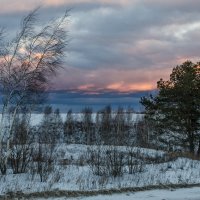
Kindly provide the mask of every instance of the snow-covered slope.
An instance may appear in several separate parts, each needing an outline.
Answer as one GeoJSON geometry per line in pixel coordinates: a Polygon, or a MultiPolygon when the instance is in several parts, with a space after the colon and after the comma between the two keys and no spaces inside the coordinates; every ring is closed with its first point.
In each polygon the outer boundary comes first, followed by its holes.
{"type": "MultiPolygon", "coordinates": [[[[88,148],[96,148],[95,146],[77,145],[70,145],[62,144],[57,147],[55,153],[58,161],[53,172],[48,177],[47,182],[40,182],[40,179],[38,175],[32,175],[31,173],[21,174],[13,174],[11,173],[5,176],[0,176],[0,194],[4,194],[11,191],[15,192],[20,191],[27,193],[43,191],[59,190],[84,191],[108,189],[117,189],[131,187],[141,187],[150,185],[171,184],[187,184],[200,183],[200,161],[183,158],[179,158],[173,161],[160,163],[145,164],[142,171],[130,175],[125,165],[123,175],[118,177],[100,176],[94,175],[89,165],[85,161],[85,154],[88,148]],[[66,163],[61,165],[57,164],[62,160],[70,160],[66,163]]],[[[165,154],[162,151],[158,152],[155,150],[145,149],[141,149],[142,154],[150,156],[165,154]]],[[[126,151],[126,147],[117,147],[119,151],[126,151]]],[[[138,150],[136,147],[135,149],[136,153],[138,150]]]]}

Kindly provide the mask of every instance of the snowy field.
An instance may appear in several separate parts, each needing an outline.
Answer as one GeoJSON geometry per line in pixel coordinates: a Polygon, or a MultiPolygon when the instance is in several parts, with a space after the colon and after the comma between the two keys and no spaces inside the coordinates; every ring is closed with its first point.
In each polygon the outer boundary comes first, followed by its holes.
{"type": "MultiPolygon", "coordinates": [[[[195,188],[177,189],[172,191],[170,190],[154,190],[141,192],[131,193],[116,194],[110,195],[101,195],[89,197],[68,198],[67,197],[59,198],[47,198],[50,200],[200,200],[200,187],[193,187],[195,188]]],[[[37,200],[45,200],[41,198],[37,200]]]]}
{"type": "MultiPolygon", "coordinates": [[[[54,160],[53,170],[47,176],[46,180],[42,182],[38,173],[35,173],[31,170],[25,173],[17,174],[13,174],[13,172],[10,168],[7,175],[0,175],[0,195],[4,195],[12,192],[28,194],[33,193],[53,191],[88,191],[121,190],[128,188],[134,188],[152,186],[172,185],[174,184],[179,185],[200,184],[200,161],[181,157],[175,157],[169,158],[167,152],[150,149],[122,146],[104,146],[75,144],[57,143],[53,152],[54,160]],[[139,156],[133,158],[142,162],[141,168],[135,172],[130,174],[127,162],[124,162],[123,173],[119,176],[114,177],[106,174],[100,175],[95,174],[88,160],[89,152],[97,150],[98,148],[102,148],[104,152],[109,151],[114,148],[119,152],[126,156],[132,153],[139,156]]],[[[132,199],[149,200],[200,200],[200,188],[192,188],[190,189],[178,189],[174,191],[166,190],[155,190],[143,192],[115,194],[109,196],[103,195],[88,197],[82,197],[72,198],[70,199],[97,200],[116,200],[121,199],[128,200],[132,199]]],[[[42,120],[43,114],[32,114],[31,119],[31,125],[38,125],[42,120]]],[[[133,114],[132,121],[136,121],[143,115],[133,114]]],[[[82,120],[81,114],[74,114],[75,120],[82,120]]],[[[66,114],[60,114],[63,121],[66,119],[66,114]]],[[[95,120],[95,114],[91,117],[95,120]]],[[[62,200],[66,198],[59,198],[62,200]]]]}
{"type": "MultiPolygon", "coordinates": [[[[54,171],[50,174],[45,182],[41,182],[39,176],[28,174],[13,174],[11,173],[5,176],[0,176],[0,194],[4,194],[13,191],[27,193],[47,191],[57,190],[72,191],[85,191],[111,189],[119,189],[133,187],[140,187],[152,185],[181,184],[193,184],[200,183],[200,161],[183,158],[178,158],[172,161],[167,162],[146,164],[143,167],[142,171],[133,174],[129,174],[126,165],[124,168],[124,172],[122,176],[116,177],[100,176],[94,175],[91,169],[85,160],[86,160],[85,156],[88,149],[93,149],[97,148],[96,146],[78,145],[74,144],[72,145],[60,144],[56,148],[55,154],[57,158],[57,163],[64,161],[67,162],[61,165],[56,164],[54,171]]],[[[164,156],[165,152],[147,149],[139,149],[144,158],[152,158],[158,156],[164,156]]],[[[127,152],[126,147],[117,147],[119,151],[127,152]]],[[[134,148],[134,152],[138,152],[138,148],[134,148]]]]}

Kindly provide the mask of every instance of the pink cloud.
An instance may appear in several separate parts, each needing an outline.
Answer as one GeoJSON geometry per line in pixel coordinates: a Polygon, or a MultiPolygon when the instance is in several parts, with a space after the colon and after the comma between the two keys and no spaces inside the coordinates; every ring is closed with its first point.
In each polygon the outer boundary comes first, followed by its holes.
{"type": "MultiPolygon", "coordinates": [[[[18,1],[10,0],[1,0],[0,14],[1,13],[10,13],[15,12],[28,11],[33,9],[39,6],[48,7],[66,6],[71,4],[90,3],[94,3],[94,1],[92,0],[27,0],[16,0],[18,1]]],[[[133,3],[137,1],[138,0],[131,0],[133,1],[127,0],[117,0],[119,1],[113,0],[96,0],[95,3],[106,4],[115,4],[123,6],[126,6],[133,3]]]]}
{"type": "Polygon", "coordinates": [[[80,85],[76,88],[79,90],[90,90],[94,88],[94,84],[86,84],[84,85],[80,85]]]}
{"type": "Polygon", "coordinates": [[[124,69],[119,70],[109,67],[102,69],[90,70],[92,69],[82,69],[72,68],[68,67],[67,70],[62,72],[53,82],[52,87],[53,89],[76,90],[81,90],[81,91],[97,93],[104,90],[109,91],[129,92],[140,91],[151,90],[156,88],[156,82],[161,78],[168,79],[172,68],[160,69],[153,69],[149,70],[143,69],[130,69],[122,70],[124,69]]]}
{"type": "Polygon", "coordinates": [[[113,83],[107,86],[106,89],[107,89],[120,92],[126,92],[141,91],[145,91],[155,89],[155,84],[151,83],[130,83],[120,82],[118,83],[113,83]]]}

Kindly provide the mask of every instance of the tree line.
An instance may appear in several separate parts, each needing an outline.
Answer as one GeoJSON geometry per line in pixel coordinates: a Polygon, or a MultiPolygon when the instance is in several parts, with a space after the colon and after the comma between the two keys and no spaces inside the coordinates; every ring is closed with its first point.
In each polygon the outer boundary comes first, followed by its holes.
{"type": "MultiPolygon", "coordinates": [[[[147,147],[148,143],[148,138],[142,131],[146,123],[141,119],[138,118],[138,123],[133,123],[132,119],[135,114],[131,108],[127,111],[120,107],[118,108],[117,112],[114,112],[109,105],[97,113],[93,113],[91,108],[85,108],[78,115],[70,110],[67,113],[64,122],[58,109],[53,110],[51,106],[46,106],[44,109],[43,116],[40,123],[36,125],[31,125],[31,114],[27,112],[20,112],[16,114],[12,129],[12,137],[9,142],[10,146],[6,164],[1,162],[0,169],[2,174],[6,174],[8,169],[12,169],[14,173],[23,173],[28,171],[32,173],[40,174],[42,180],[47,172],[52,171],[48,169],[56,160],[53,156],[56,148],[61,144],[78,144],[93,145],[100,146],[98,145],[127,146],[139,146],[147,147]]],[[[2,142],[2,146],[7,146],[6,140],[2,142]]]]}

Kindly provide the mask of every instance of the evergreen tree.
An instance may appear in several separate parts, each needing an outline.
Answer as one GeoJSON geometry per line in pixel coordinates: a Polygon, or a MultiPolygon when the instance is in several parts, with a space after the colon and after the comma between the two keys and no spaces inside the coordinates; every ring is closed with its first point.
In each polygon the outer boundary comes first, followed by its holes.
{"type": "Polygon", "coordinates": [[[157,82],[158,93],[154,98],[152,95],[148,98],[144,96],[141,100],[142,105],[145,107],[146,116],[155,126],[157,135],[159,132],[162,137],[162,142],[175,142],[176,145],[180,144],[185,147],[188,147],[190,152],[194,155],[196,147],[200,144],[199,130],[200,126],[200,63],[193,63],[190,61],[186,61],[182,65],[174,67],[168,81],[161,79],[157,82]]]}

